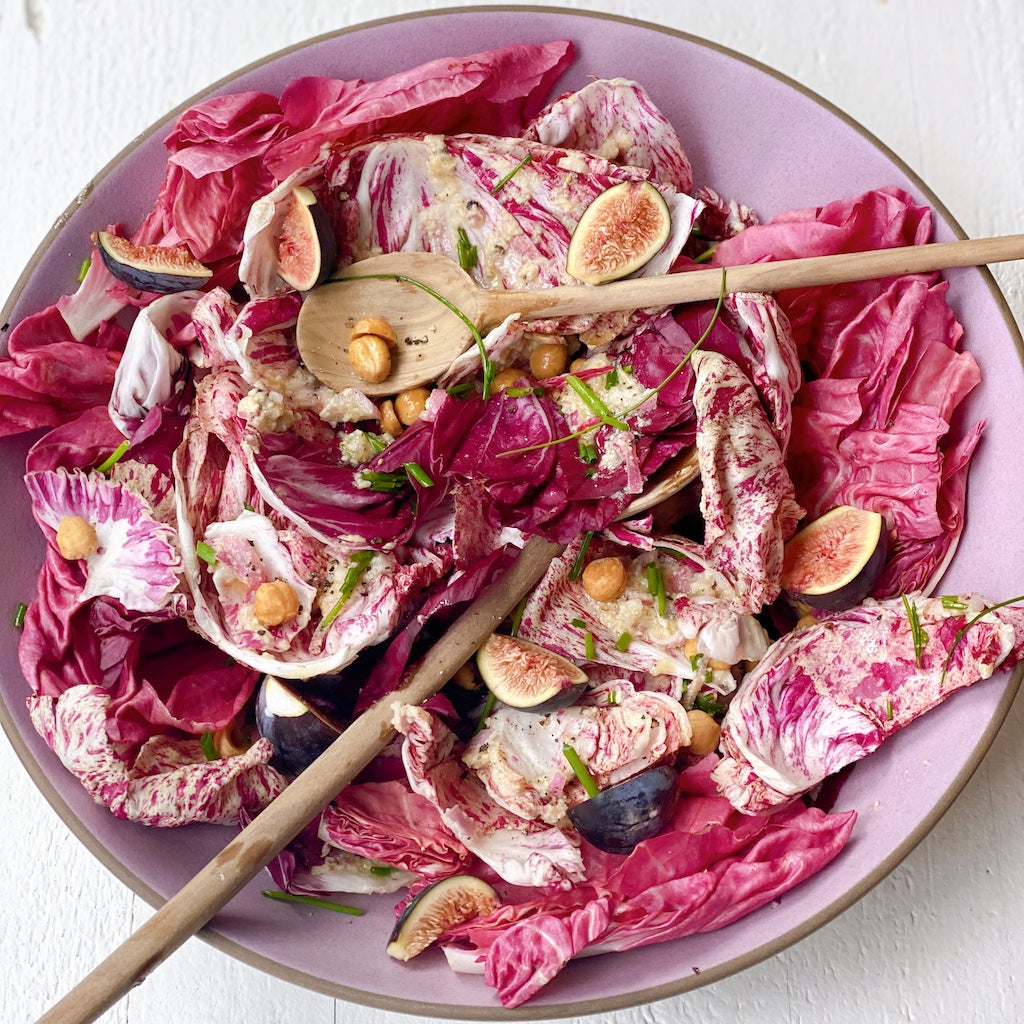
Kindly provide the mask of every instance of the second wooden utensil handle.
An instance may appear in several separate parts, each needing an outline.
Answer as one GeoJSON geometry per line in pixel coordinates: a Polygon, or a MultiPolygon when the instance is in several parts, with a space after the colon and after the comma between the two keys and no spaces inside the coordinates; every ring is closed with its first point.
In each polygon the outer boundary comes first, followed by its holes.
{"type": "Polygon", "coordinates": [[[399,701],[417,705],[438,691],[537,582],[561,548],[538,538],[530,540],[508,573],[485,590],[434,645],[401,689],[377,702],[350,725],[323,755],[300,775],[238,835],[136,931],[40,1019],[37,1024],[87,1024],[117,1002],[190,936],[201,928],[364,768],[393,735],[393,705],[399,701]]]}
{"type": "MultiPolygon", "coordinates": [[[[927,273],[955,267],[976,266],[1024,258],[1024,234],[932,243],[850,253],[765,262],[725,268],[725,291],[731,293],[747,291],[771,293],[789,289],[889,277],[911,273],[927,273]]],[[[526,316],[564,316],[671,305],[717,298],[722,289],[722,268],[711,268],[647,278],[637,278],[596,286],[565,286],[528,292],[488,293],[487,306],[491,319],[497,320],[517,311],[526,316]]]]}

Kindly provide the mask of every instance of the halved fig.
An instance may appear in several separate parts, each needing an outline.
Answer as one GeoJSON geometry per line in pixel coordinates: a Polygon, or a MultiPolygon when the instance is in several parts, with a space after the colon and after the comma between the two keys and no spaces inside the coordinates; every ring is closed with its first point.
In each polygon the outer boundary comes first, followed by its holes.
{"type": "Polygon", "coordinates": [[[340,734],[343,728],[342,724],[332,720],[314,706],[313,702],[275,677],[267,674],[263,679],[257,697],[255,713],[257,729],[260,735],[270,740],[275,752],[274,762],[286,774],[297,775],[312,763],[340,734]]]}
{"type": "Polygon", "coordinates": [[[196,260],[186,246],[135,245],[130,240],[106,231],[97,231],[93,238],[101,257],[113,276],[126,285],[151,293],[166,294],[200,287],[213,276],[212,270],[196,260]]]}
{"type": "Polygon", "coordinates": [[[845,505],[834,508],[798,531],[785,545],[782,575],[782,587],[792,599],[821,610],[836,611],[854,607],[867,597],[884,568],[887,550],[887,534],[883,516],[879,513],[845,505]]]}
{"type": "Polygon", "coordinates": [[[536,644],[516,637],[493,633],[477,652],[477,667],[488,689],[503,703],[517,709],[539,713],[545,713],[573,704],[586,687],[588,680],[587,674],[566,658],[536,644]]]}
{"type": "Polygon", "coordinates": [[[334,268],[337,258],[337,241],[328,217],[312,190],[304,185],[293,189],[287,200],[284,214],[277,237],[278,274],[287,284],[301,292],[308,291],[325,280],[334,268]]]}
{"type": "Polygon", "coordinates": [[[387,953],[395,959],[406,961],[416,956],[451,928],[471,918],[488,914],[497,909],[500,901],[493,887],[473,875],[456,875],[435,882],[413,898],[398,918],[386,949],[387,953]]]}
{"type": "Polygon", "coordinates": [[[569,809],[568,817],[582,837],[602,851],[619,855],[628,854],[642,841],[653,837],[663,831],[672,816],[675,803],[677,774],[670,766],[662,765],[647,769],[624,781],[603,790],[569,809]]]}
{"type": "Polygon", "coordinates": [[[624,277],[640,269],[658,253],[670,236],[671,220],[669,207],[658,189],[649,182],[628,181],[612,186],[597,196],[585,210],[573,232],[568,249],[566,269],[571,276],[586,284],[598,284],[624,277]]]}

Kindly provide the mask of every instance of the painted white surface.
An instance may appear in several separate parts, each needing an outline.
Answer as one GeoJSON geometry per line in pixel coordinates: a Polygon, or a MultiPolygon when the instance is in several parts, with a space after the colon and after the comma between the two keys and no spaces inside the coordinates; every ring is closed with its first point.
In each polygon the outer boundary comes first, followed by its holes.
{"type": "MultiPolygon", "coordinates": [[[[980,769],[936,829],[891,875],[844,915],[795,947],[733,978],[685,996],[628,1011],[585,1018],[587,1024],[720,1021],[855,1024],[894,1021],[1012,1022],[1024,1019],[1024,762],[1017,751],[1024,729],[1024,709],[1019,699],[980,769]]],[[[747,54],[803,82],[862,123],[926,179],[969,236],[1024,231],[1021,179],[1024,157],[1024,6],[1017,0],[760,0],[596,0],[588,5],[564,0],[558,6],[614,13],[677,27],[747,54]]],[[[402,0],[305,0],[291,5],[267,0],[1,0],[0,5],[0,81],[5,152],[0,160],[0,294],[7,295],[38,242],[85,181],[149,124],[213,80],[269,53],[322,32],[402,12],[468,4],[402,0]]],[[[105,870],[62,825],[0,737],[0,961],[3,965],[0,1022],[32,1021],[152,913],[105,870]]],[[[173,1024],[178,1021],[399,1024],[409,1017],[355,1006],[289,985],[241,965],[199,940],[192,940],[101,1020],[106,1024],[173,1024]]],[[[1024,268],[1003,266],[994,271],[1019,321],[1024,321],[1024,268]]]]}

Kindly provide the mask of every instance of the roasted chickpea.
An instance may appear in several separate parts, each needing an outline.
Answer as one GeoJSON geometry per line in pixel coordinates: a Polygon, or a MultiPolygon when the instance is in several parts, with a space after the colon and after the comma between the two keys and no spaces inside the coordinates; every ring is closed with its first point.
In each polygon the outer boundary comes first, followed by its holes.
{"type": "Polygon", "coordinates": [[[464,690],[471,691],[480,688],[480,683],[472,664],[466,661],[454,674],[452,680],[457,686],[464,690]]]}
{"type": "Polygon", "coordinates": [[[510,387],[521,386],[529,387],[535,383],[528,373],[514,367],[509,367],[498,372],[492,382],[492,392],[499,393],[510,387]]]}
{"type": "Polygon", "coordinates": [[[350,335],[352,339],[366,335],[379,337],[387,343],[391,349],[397,345],[397,337],[394,330],[387,320],[381,317],[365,317],[356,321],[351,328],[350,335]]]}
{"type": "Polygon", "coordinates": [[[75,560],[84,558],[96,552],[99,546],[97,535],[93,526],[86,520],[79,516],[68,516],[61,519],[56,532],[56,543],[63,557],[68,560],[75,560]]]}
{"type": "Polygon", "coordinates": [[[249,738],[246,734],[244,729],[236,719],[226,725],[213,731],[211,735],[213,746],[218,755],[222,759],[243,754],[251,744],[249,738]]]}
{"type": "Polygon", "coordinates": [[[389,346],[385,340],[375,335],[364,334],[351,339],[348,349],[348,356],[354,372],[363,380],[373,383],[378,383],[386,379],[391,374],[391,358],[389,346]]]}
{"type": "Polygon", "coordinates": [[[688,659],[692,659],[700,656],[696,637],[687,640],[684,645],[683,652],[684,656],[688,659]]]}
{"type": "Polygon", "coordinates": [[[545,343],[536,347],[530,354],[530,366],[531,374],[538,380],[543,380],[557,376],[565,371],[568,360],[567,351],[564,344],[556,343],[545,343]]]}
{"type": "Polygon", "coordinates": [[[425,387],[417,387],[403,391],[394,398],[394,410],[400,422],[406,426],[411,426],[422,415],[431,391],[425,387]]]}
{"type": "Polygon", "coordinates": [[[614,601],[624,593],[627,583],[626,567],[622,559],[614,556],[593,559],[584,569],[581,577],[584,589],[595,600],[602,602],[614,601]]]}
{"type": "Polygon", "coordinates": [[[689,746],[689,752],[694,755],[701,756],[712,752],[718,747],[721,730],[719,723],[710,714],[698,709],[691,709],[686,713],[691,726],[691,738],[689,746]]]}
{"type": "Polygon", "coordinates": [[[587,360],[583,358],[576,358],[570,364],[569,368],[571,373],[577,373],[586,367],[587,363],[587,360]]]}
{"type": "Polygon", "coordinates": [[[381,404],[379,408],[380,414],[380,421],[382,429],[393,437],[396,437],[403,432],[403,426],[397,415],[394,402],[390,399],[386,399],[381,404]]]}
{"type": "Polygon", "coordinates": [[[254,602],[254,614],[258,622],[264,626],[278,626],[295,618],[299,610],[298,596],[292,586],[285,580],[278,579],[260,584],[256,592],[254,602]]]}

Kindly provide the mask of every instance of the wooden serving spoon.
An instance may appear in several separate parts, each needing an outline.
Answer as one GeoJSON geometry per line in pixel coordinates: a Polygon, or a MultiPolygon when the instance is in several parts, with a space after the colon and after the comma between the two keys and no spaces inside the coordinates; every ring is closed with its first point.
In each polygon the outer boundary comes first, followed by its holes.
{"type": "MultiPolygon", "coordinates": [[[[658,307],[717,298],[723,288],[723,269],[716,268],[645,278],[635,278],[597,286],[563,286],[521,291],[484,289],[446,255],[398,252],[379,256],[354,264],[306,295],[297,322],[297,345],[305,365],[320,380],[337,390],[352,386],[371,396],[391,395],[437,379],[474,340],[468,322],[482,332],[518,312],[526,320],[658,307]],[[347,355],[350,328],[358,319],[369,316],[386,318],[397,334],[390,373],[384,381],[370,382],[355,374],[347,355]]],[[[748,291],[765,292],[934,271],[1024,258],[1024,234],[955,241],[729,267],[725,272],[724,290],[729,293],[748,291]]]]}
{"type": "MultiPolygon", "coordinates": [[[[395,703],[420,704],[439,691],[538,582],[563,547],[536,537],[530,539],[507,574],[490,585],[445,632],[399,689],[379,700],[348,726],[335,742],[149,919],[40,1018],[36,1024],[89,1024],[122,998],[182,944],[205,925],[374,759],[395,734],[392,722],[395,703]]],[[[624,518],[650,508],[696,478],[699,473],[695,449],[689,449],[669,462],[619,517],[624,518]]]]}

